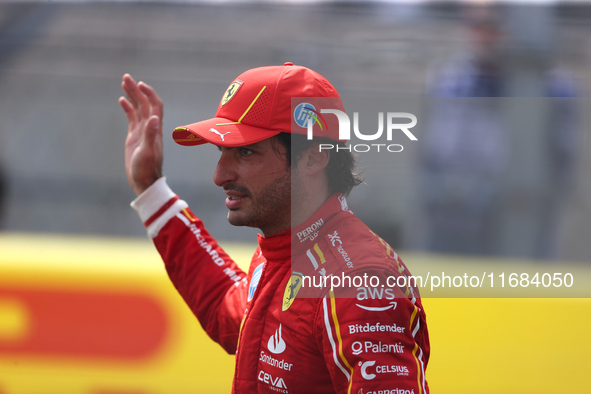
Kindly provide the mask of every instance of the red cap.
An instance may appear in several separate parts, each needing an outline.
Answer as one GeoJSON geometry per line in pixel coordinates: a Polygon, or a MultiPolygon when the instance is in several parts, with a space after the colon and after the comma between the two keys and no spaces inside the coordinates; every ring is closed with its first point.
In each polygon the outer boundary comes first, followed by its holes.
{"type": "MultiPolygon", "coordinates": [[[[320,115],[320,109],[309,103],[336,109],[344,111],[339,94],[328,80],[313,70],[288,62],[281,66],[270,66],[251,69],[238,76],[230,85],[223,95],[214,118],[176,128],[173,132],[173,138],[178,144],[188,146],[210,143],[221,146],[234,147],[252,144],[274,136],[282,132],[307,135],[307,127],[300,126],[293,116],[294,110],[299,103],[305,103],[304,108],[314,108],[316,113],[320,115]]],[[[314,122],[313,133],[315,137],[328,137],[338,141],[338,125],[336,116],[330,115],[323,118],[321,114],[322,121],[314,122]],[[331,120],[327,124],[326,119],[331,120]]]]}

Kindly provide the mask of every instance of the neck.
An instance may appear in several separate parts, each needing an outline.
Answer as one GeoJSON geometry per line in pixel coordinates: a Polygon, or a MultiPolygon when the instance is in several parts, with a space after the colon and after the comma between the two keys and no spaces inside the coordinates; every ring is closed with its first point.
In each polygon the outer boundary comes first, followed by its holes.
{"type": "Polygon", "coordinates": [[[269,226],[261,227],[260,229],[265,237],[268,237],[282,232],[288,229],[296,227],[303,223],[309,218],[327,201],[330,196],[328,191],[321,193],[308,194],[298,202],[296,198],[292,198],[291,215],[291,221],[279,223],[276,222],[269,226]]]}
{"type": "Polygon", "coordinates": [[[298,226],[304,222],[309,218],[331,197],[328,189],[325,184],[324,187],[313,188],[311,193],[309,190],[299,196],[297,192],[294,196],[299,198],[292,198],[291,221],[291,227],[293,228],[298,226]]]}
{"type": "Polygon", "coordinates": [[[275,223],[272,225],[263,227],[259,227],[262,233],[265,237],[269,237],[280,233],[290,228],[291,227],[291,223],[289,222],[287,223],[275,223]]]}

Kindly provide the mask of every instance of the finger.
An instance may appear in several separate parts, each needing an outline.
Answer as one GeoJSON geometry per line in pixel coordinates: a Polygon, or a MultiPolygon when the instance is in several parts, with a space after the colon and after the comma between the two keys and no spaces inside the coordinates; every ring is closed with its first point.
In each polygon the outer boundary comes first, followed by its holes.
{"type": "Polygon", "coordinates": [[[124,89],[127,95],[137,111],[138,110],[141,115],[146,117],[149,116],[149,103],[145,94],[140,91],[135,81],[130,74],[125,74],[123,77],[124,89]]]}
{"type": "Polygon", "coordinates": [[[126,116],[127,120],[130,125],[135,122],[135,111],[132,104],[130,103],[128,99],[122,96],[118,99],[119,104],[122,108],[126,116]]]}
{"type": "Polygon", "coordinates": [[[123,75],[121,86],[132,105],[136,108],[139,108],[139,104],[136,97],[133,93],[133,86],[136,84],[135,81],[130,74],[127,73],[123,75]]]}
{"type": "Polygon", "coordinates": [[[146,95],[149,102],[151,106],[151,115],[156,115],[162,118],[163,112],[163,101],[156,92],[154,88],[142,81],[138,84],[138,88],[146,95]]]}
{"type": "Polygon", "coordinates": [[[131,94],[126,82],[122,81],[121,85],[126,94],[126,98],[129,103],[130,103],[133,110],[134,119],[135,121],[139,121],[139,103],[138,103],[136,98],[131,94]]]}

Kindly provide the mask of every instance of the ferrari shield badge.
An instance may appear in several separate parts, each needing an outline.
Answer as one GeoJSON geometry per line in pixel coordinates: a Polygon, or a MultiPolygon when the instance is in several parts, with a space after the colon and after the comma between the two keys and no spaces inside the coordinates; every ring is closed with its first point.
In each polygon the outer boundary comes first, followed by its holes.
{"type": "Polygon", "coordinates": [[[282,311],[288,310],[294,301],[298,292],[302,285],[302,273],[297,272],[293,272],[285,288],[282,306],[282,311]]]}
{"type": "Polygon", "coordinates": [[[222,107],[226,105],[236,94],[238,90],[239,90],[243,83],[243,81],[237,80],[235,80],[227,89],[225,92],[221,102],[222,107]]]}

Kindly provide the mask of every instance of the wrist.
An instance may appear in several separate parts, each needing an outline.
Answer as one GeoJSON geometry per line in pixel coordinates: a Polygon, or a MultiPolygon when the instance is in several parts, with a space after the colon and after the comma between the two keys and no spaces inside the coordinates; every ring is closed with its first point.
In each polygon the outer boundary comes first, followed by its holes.
{"type": "MultiPolygon", "coordinates": [[[[137,211],[142,221],[145,222],[167,202],[176,195],[167,184],[166,177],[161,177],[143,190],[141,193],[139,193],[137,198],[132,201],[131,206],[133,209],[137,211]]],[[[138,192],[140,189],[138,186],[138,192]]]]}
{"type": "Polygon", "coordinates": [[[130,181],[130,186],[137,196],[139,196],[142,194],[154,184],[159,180],[163,178],[161,171],[157,172],[159,173],[153,175],[146,179],[140,180],[134,179],[131,183],[130,181]]]}
{"type": "Polygon", "coordinates": [[[145,226],[149,237],[154,239],[166,223],[184,209],[188,208],[187,203],[179,199],[177,195],[169,188],[166,182],[166,178],[162,177],[152,184],[131,203],[131,207],[136,210],[145,226]]]}

